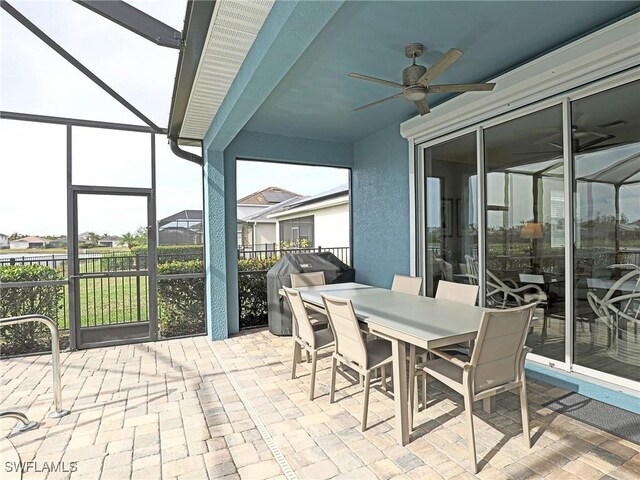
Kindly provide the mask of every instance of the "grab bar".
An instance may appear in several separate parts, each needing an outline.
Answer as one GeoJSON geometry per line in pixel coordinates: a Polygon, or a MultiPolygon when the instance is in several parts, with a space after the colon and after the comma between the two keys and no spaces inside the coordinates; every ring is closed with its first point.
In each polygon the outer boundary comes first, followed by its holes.
{"type": "MultiPolygon", "coordinates": [[[[60,418],[71,413],[66,409],[62,409],[60,369],[60,356],[59,337],[57,325],[52,319],[43,315],[33,314],[31,315],[17,316],[0,319],[0,326],[24,323],[34,321],[38,321],[47,325],[51,333],[52,372],[53,376],[54,410],[48,414],[48,418],[60,418]]],[[[10,416],[16,418],[16,415],[23,415],[18,412],[3,412],[3,416],[10,416]]]]}

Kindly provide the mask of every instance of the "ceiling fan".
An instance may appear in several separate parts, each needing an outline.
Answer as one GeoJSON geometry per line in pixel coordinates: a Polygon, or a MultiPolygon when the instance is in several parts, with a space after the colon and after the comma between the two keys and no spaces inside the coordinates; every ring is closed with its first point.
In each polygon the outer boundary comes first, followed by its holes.
{"type": "MultiPolygon", "coordinates": [[[[581,114],[571,126],[573,143],[572,148],[573,154],[582,153],[594,149],[603,143],[616,137],[616,135],[605,131],[605,129],[628,123],[627,121],[621,120],[591,127],[586,126],[587,115],[581,114]]],[[[544,133],[548,132],[552,133],[534,142],[536,144],[545,144],[556,150],[521,152],[514,152],[515,155],[555,154],[563,152],[562,137],[562,133],[555,129],[534,129],[539,133],[544,133]]]]}
{"type": "Polygon", "coordinates": [[[496,83],[457,84],[429,85],[450,66],[464,54],[459,49],[451,49],[447,52],[429,69],[422,65],[416,64],[416,59],[424,53],[424,46],[420,43],[411,43],[405,46],[405,56],[412,59],[414,63],[402,70],[402,84],[366,75],[355,73],[349,73],[349,77],[365,80],[401,89],[401,92],[354,109],[355,112],[399,97],[414,102],[421,116],[431,112],[425,96],[430,93],[447,93],[477,91],[492,91],[496,83]]]}

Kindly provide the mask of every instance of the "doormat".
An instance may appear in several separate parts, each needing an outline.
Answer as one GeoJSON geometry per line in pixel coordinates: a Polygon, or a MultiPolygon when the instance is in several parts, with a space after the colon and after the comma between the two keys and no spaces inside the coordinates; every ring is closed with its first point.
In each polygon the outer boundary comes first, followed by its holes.
{"type": "Polygon", "coordinates": [[[542,405],[557,412],[565,415],[634,443],[640,445],[640,415],[584,396],[577,393],[570,393],[542,405]]]}

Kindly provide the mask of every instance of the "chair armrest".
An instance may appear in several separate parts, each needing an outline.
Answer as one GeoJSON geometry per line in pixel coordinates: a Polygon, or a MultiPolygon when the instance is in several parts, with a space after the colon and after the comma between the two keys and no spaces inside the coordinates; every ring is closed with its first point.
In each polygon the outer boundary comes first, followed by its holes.
{"type": "Polygon", "coordinates": [[[463,361],[458,358],[451,355],[443,351],[436,349],[428,350],[445,360],[465,370],[471,367],[471,364],[463,361]]]}

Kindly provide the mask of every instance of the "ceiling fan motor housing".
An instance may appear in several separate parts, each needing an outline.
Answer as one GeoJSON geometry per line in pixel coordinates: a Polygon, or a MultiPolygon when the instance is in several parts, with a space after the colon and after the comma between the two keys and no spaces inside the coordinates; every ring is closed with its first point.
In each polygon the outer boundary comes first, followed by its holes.
{"type": "Polygon", "coordinates": [[[408,86],[416,84],[418,81],[427,70],[425,66],[415,64],[410,66],[403,69],[402,76],[403,85],[408,86]]]}

